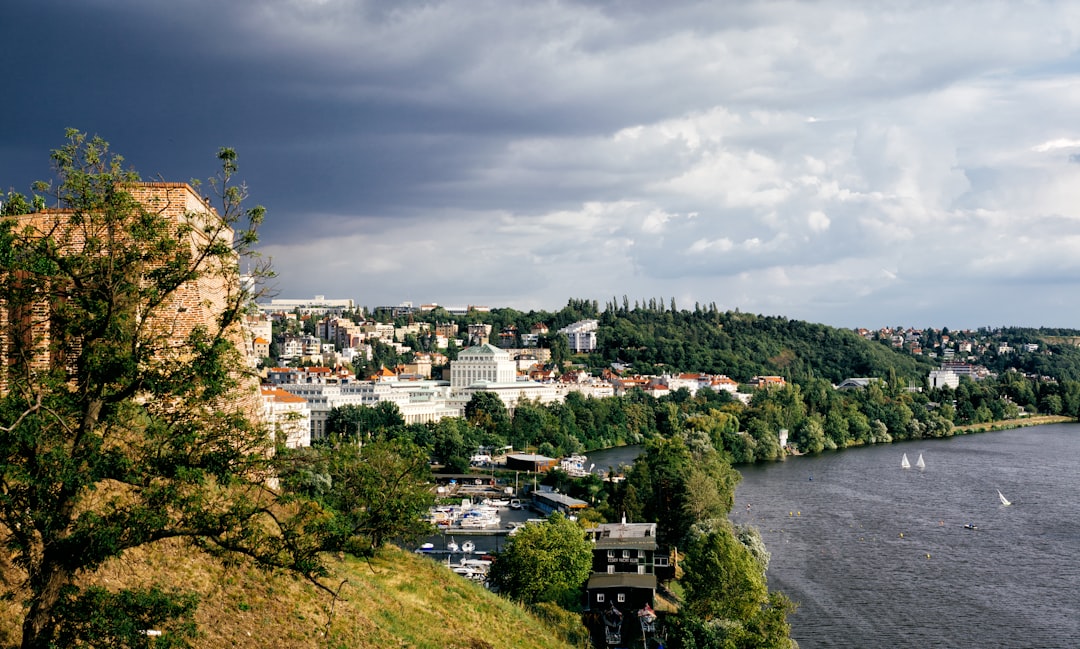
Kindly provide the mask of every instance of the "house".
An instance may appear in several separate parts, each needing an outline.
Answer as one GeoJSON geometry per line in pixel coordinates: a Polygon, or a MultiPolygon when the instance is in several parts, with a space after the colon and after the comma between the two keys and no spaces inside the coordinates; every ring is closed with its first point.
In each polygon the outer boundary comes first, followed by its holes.
{"type": "Polygon", "coordinates": [[[260,336],[253,338],[252,347],[254,357],[258,359],[263,359],[269,356],[270,352],[270,341],[260,336]]]}
{"type": "Polygon", "coordinates": [[[836,390],[844,390],[865,389],[872,383],[876,381],[881,381],[880,379],[867,377],[852,377],[846,379],[836,386],[836,390]]]}
{"type": "Polygon", "coordinates": [[[579,321],[557,330],[567,336],[571,351],[575,353],[588,353],[596,350],[597,344],[597,340],[598,320],[592,319],[579,321]]]}
{"type": "Polygon", "coordinates": [[[929,372],[928,381],[930,388],[939,388],[947,386],[954,389],[958,387],[960,378],[958,374],[951,370],[947,369],[933,370],[929,372]]]}
{"type": "Polygon", "coordinates": [[[569,516],[573,515],[578,511],[588,508],[588,503],[584,501],[560,493],[545,491],[532,491],[532,507],[546,516],[555,512],[559,512],[569,516]]]}
{"type": "Polygon", "coordinates": [[[506,456],[506,466],[507,470],[538,472],[545,472],[558,465],[558,460],[541,455],[531,454],[511,454],[506,456]]]}
{"type": "Polygon", "coordinates": [[[624,636],[623,626],[629,624],[624,633],[639,633],[636,611],[650,610],[655,598],[658,577],[666,579],[674,575],[667,553],[659,550],[656,538],[656,523],[626,523],[625,518],[621,523],[603,524],[587,531],[593,546],[593,560],[592,573],[586,585],[586,609],[602,612],[607,638],[624,636]]]}
{"type": "Polygon", "coordinates": [[[261,389],[265,418],[274,433],[280,435],[285,446],[291,448],[310,446],[311,442],[311,413],[307,399],[301,396],[295,395],[276,386],[264,385],[261,389]]]}

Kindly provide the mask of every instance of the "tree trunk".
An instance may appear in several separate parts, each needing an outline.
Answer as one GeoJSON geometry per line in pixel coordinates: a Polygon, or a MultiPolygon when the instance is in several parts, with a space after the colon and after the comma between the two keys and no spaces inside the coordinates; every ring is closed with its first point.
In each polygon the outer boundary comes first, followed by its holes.
{"type": "Polygon", "coordinates": [[[50,649],[55,632],[53,612],[59,600],[62,588],[71,582],[72,574],[55,562],[46,560],[44,565],[40,571],[38,579],[33,579],[31,584],[34,594],[23,623],[21,649],[50,649]]]}

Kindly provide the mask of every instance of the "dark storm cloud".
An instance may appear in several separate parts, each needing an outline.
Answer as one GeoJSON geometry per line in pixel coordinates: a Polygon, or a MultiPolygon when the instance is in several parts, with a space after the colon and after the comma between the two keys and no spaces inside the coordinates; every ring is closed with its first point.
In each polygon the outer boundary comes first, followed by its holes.
{"type": "Polygon", "coordinates": [[[1080,14],[1067,2],[1032,5],[915,2],[896,7],[833,2],[675,3],[615,2],[364,2],[340,0],[184,1],[91,0],[80,2],[13,0],[0,7],[6,47],[0,65],[7,98],[0,105],[0,184],[22,189],[48,173],[48,154],[69,126],[101,134],[145,176],[179,180],[212,175],[217,147],[236,147],[253,199],[271,209],[262,239],[278,270],[280,291],[291,296],[342,295],[370,304],[410,300],[558,308],[568,297],[675,296],[681,305],[699,301],[844,325],[1018,323],[997,297],[995,286],[1014,286],[1037,324],[1075,325],[1076,309],[1054,297],[1080,278],[1074,259],[1079,235],[1076,111],[1080,14]],[[948,279],[949,293],[927,289],[948,279]]]}

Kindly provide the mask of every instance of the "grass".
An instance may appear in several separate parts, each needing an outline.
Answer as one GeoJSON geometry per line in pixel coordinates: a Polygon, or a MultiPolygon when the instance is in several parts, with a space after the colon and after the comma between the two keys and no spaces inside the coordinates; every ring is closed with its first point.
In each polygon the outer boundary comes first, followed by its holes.
{"type": "Polygon", "coordinates": [[[1015,419],[964,425],[954,427],[953,434],[962,434],[1027,427],[1048,424],[1076,422],[1074,418],[1064,416],[1046,415],[1033,416],[1015,419]]]}
{"type": "MultiPolygon", "coordinates": [[[[341,595],[336,599],[306,581],[279,571],[263,571],[246,562],[226,567],[177,543],[160,543],[151,548],[138,550],[108,564],[91,580],[108,587],[157,585],[198,592],[201,601],[196,616],[200,634],[195,647],[245,649],[272,647],[284,649],[316,647],[360,649],[393,648],[488,649],[501,648],[570,649],[554,631],[524,609],[455,574],[433,560],[390,547],[369,562],[349,557],[331,559],[332,576],[324,582],[341,595]]],[[[21,610],[17,604],[5,601],[0,609],[0,647],[18,644],[21,610]]]]}

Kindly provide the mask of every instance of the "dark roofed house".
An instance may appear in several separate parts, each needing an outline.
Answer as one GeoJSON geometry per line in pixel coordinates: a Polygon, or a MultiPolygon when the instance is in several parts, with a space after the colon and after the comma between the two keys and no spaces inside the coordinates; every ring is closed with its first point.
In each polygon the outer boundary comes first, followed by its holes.
{"type": "Polygon", "coordinates": [[[656,590],[658,573],[665,575],[671,571],[668,554],[659,551],[656,539],[656,523],[628,523],[600,524],[587,532],[594,544],[593,557],[593,572],[586,586],[586,608],[600,613],[604,623],[604,631],[608,639],[621,635],[623,622],[637,620],[637,612],[644,609],[651,610],[656,590]]]}

